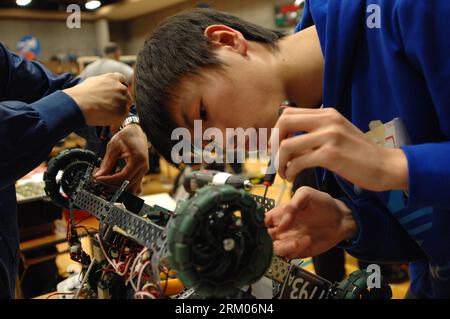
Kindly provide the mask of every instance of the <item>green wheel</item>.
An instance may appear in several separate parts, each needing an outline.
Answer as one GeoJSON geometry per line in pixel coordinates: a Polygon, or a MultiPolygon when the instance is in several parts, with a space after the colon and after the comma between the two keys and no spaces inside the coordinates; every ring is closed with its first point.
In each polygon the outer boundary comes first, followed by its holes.
{"type": "Polygon", "coordinates": [[[196,195],[182,204],[177,210],[173,223],[169,226],[168,239],[171,267],[177,270],[179,276],[186,286],[195,288],[198,293],[205,297],[225,297],[233,293],[236,288],[251,284],[261,278],[270,265],[272,257],[272,241],[264,225],[264,211],[246,191],[240,190],[228,185],[221,186],[207,186],[198,191],[196,195]]]}
{"type": "Polygon", "coordinates": [[[345,280],[338,284],[337,289],[337,294],[334,299],[392,299],[392,291],[389,285],[381,277],[381,288],[369,288],[367,282],[370,274],[364,270],[359,270],[352,273],[349,278],[345,280]]]}

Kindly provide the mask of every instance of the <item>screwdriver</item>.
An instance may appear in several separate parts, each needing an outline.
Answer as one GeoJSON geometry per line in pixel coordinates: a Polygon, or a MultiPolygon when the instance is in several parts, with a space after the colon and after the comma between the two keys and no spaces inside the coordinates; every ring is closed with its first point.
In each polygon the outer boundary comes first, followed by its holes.
{"type": "MultiPolygon", "coordinates": [[[[277,175],[275,167],[272,167],[272,160],[268,161],[268,166],[266,170],[266,173],[263,179],[263,185],[265,186],[264,197],[263,195],[264,200],[266,199],[267,195],[268,189],[273,185],[277,175]]],[[[296,103],[291,101],[284,101],[280,106],[278,114],[278,117],[280,117],[285,109],[289,107],[298,107],[296,103]]]]}
{"type": "Polygon", "coordinates": [[[271,187],[272,186],[274,182],[276,177],[276,173],[268,173],[269,170],[272,165],[271,161],[269,161],[267,171],[266,169],[266,173],[263,179],[263,185],[265,186],[264,197],[263,195],[264,200],[266,199],[269,187],[271,187]]]}

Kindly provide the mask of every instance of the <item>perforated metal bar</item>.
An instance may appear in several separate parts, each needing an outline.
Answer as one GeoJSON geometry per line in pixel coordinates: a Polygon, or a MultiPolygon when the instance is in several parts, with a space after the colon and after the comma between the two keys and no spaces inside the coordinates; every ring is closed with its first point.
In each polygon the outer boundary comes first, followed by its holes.
{"type": "MultiPolygon", "coordinates": [[[[78,207],[92,214],[105,224],[118,227],[127,233],[127,235],[143,245],[157,251],[161,257],[168,253],[167,248],[164,228],[155,224],[149,220],[128,211],[122,208],[111,206],[109,202],[85,190],[79,190],[72,198],[74,204],[78,207]]],[[[288,274],[290,263],[274,255],[271,266],[266,273],[265,276],[279,283],[283,283],[286,275],[288,274]]],[[[264,199],[262,196],[252,195],[256,203],[262,206],[266,212],[275,207],[275,200],[268,198],[264,199]]],[[[142,210],[152,211],[151,207],[145,204],[142,210]]]]}
{"type": "MultiPolygon", "coordinates": [[[[278,283],[283,284],[287,275],[288,275],[289,269],[291,265],[289,262],[277,256],[273,256],[272,262],[270,267],[265,274],[265,276],[274,281],[278,283]]],[[[273,199],[256,195],[252,195],[256,203],[262,206],[266,212],[274,208],[275,206],[275,200],[273,199]]]]}
{"type": "Polygon", "coordinates": [[[252,194],[252,196],[256,203],[262,206],[266,212],[274,208],[275,206],[275,200],[270,198],[265,198],[261,196],[252,194]]]}
{"type": "Polygon", "coordinates": [[[288,262],[279,257],[275,256],[273,256],[272,262],[270,267],[265,274],[265,276],[281,284],[283,284],[287,275],[288,275],[291,264],[288,262]]]}
{"type": "MultiPolygon", "coordinates": [[[[114,227],[115,226],[126,232],[128,236],[134,239],[140,244],[158,251],[164,248],[161,242],[164,236],[164,228],[155,224],[149,220],[132,213],[124,209],[110,205],[110,203],[103,199],[84,190],[82,190],[73,195],[73,203],[78,207],[90,213],[99,219],[101,222],[114,227]]],[[[149,206],[148,210],[152,210],[149,206]]]]}

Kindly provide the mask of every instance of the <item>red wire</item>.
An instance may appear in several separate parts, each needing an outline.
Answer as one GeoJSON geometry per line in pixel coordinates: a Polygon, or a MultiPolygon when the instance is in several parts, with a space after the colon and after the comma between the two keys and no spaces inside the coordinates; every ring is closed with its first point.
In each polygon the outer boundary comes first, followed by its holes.
{"type": "Polygon", "coordinates": [[[75,295],[75,293],[61,293],[55,292],[57,293],[53,293],[47,296],[46,299],[50,299],[52,297],[59,295],[75,295]]]}

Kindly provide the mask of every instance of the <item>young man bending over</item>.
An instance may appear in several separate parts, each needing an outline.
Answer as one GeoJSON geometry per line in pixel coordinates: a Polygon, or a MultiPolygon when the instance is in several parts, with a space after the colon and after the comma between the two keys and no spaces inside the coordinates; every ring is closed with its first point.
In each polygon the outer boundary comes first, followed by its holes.
{"type": "Polygon", "coordinates": [[[450,196],[450,110],[447,105],[450,101],[450,45],[447,39],[446,27],[450,6],[447,1],[405,0],[381,1],[324,1],[307,1],[303,19],[294,35],[285,36],[213,10],[198,9],[170,18],[152,33],[139,56],[136,81],[137,107],[144,128],[152,144],[170,161],[174,142],[170,139],[173,129],[180,126],[193,129],[194,120],[203,120],[203,128],[279,128],[281,141],[279,152],[279,175],[291,182],[302,169],[318,166],[320,179],[334,176],[348,196],[335,199],[325,193],[308,188],[300,188],[287,205],[280,206],[267,214],[266,223],[273,238],[276,253],[293,258],[317,255],[338,244],[361,259],[392,262],[411,261],[411,296],[425,298],[450,297],[450,196]],[[394,148],[382,147],[366,135],[370,123],[391,123],[401,136],[410,136],[394,148]],[[279,105],[284,100],[294,101],[300,108],[286,110],[278,120],[279,105]]]}

